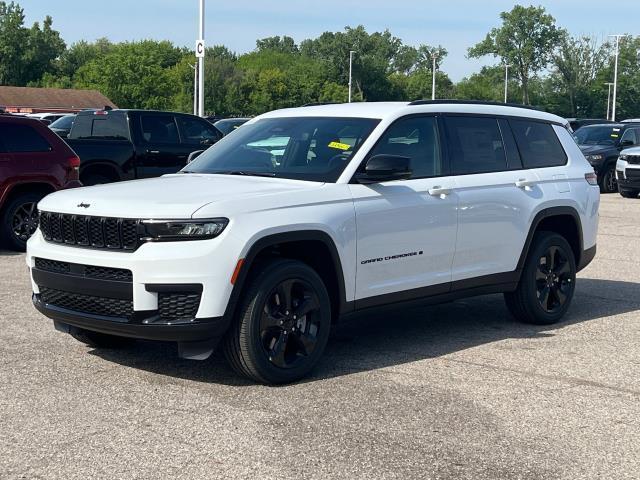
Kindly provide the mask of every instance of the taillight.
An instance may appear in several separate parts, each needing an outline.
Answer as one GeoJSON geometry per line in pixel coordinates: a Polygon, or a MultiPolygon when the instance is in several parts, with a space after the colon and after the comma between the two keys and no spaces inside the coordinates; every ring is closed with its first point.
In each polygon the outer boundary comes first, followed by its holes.
{"type": "Polygon", "coordinates": [[[585,173],[585,179],[590,185],[597,186],[598,184],[597,175],[594,173],[596,172],[585,173]]]}
{"type": "Polygon", "coordinates": [[[79,157],[75,156],[68,158],[68,163],[67,165],[70,170],[79,170],[80,164],[81,162],[79,157]]]}

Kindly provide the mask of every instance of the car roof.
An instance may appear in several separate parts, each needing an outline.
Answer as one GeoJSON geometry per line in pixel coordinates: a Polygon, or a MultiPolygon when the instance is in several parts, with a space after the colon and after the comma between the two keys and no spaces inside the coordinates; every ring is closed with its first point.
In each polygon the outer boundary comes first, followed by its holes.
{"type": "Polygon", "coordinates": [[[336,104],[323,104],[277,110],[263,114],[255,119],[270,118],[299,117],[345,117],[382,119],[407,115],[414,113],[463,113],[487,115],[499,115],[531,118],[566,125],[567,121],[559,116],[524,107],[519,107],[489,103],[453,101],[440,100],[435,102],[360,102],[336,104]]]}

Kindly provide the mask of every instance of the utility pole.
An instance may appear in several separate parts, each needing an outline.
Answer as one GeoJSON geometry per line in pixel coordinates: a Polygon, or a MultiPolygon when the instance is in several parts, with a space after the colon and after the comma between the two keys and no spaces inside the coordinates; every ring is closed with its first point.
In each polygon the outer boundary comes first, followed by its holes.
{"type": "Polygon", "coordinates": [[[615,122],[616,116],[617,90],[618,65],[619,55],[619,43],[621,38],[627,35],[617,34],[615,35],[608,35],[615,38],[615,60],[614,73],[613,92],[612,109],[611,120],[615,122]]]}
{"type": "Polygon", "coordinates": [[[349,87],[348,96],[348,103],[352,103],[352,74],[353,60],[353,56],[355,53],[355,51],[351,50],[349,52],[349,82],[348,89],[349,87]]]}
{"type": "Polygon", "coordinates": [[[193,102],[193,109],[192,113],[195,115],[199,114],[198,113],[198,64],[196,61],[196,64],[192,65],[190,63],[190,67],[194,70],[194,80],[193,87],[194,85],[193,102]]]}
{"type": "Polygon", "coordinates": [[[505,76],[504,95],[504,103],[506,104],[508,101],[508,72],[510,65],[506,64],[505,65],[505,76]]]}
{"type": "Polygon", "coordinates": [[[432,100],[435,100],[436,76],[436,69],[437,65],[436,63],[438,56],[437,52],[435,49],[431,54],[433,63],[432,72],[432,100]]]}
{"type": "Polygon", "coordinates": [[[611,95],[611,91],[612,87],[614,84],[610,82],[608,82],[604,84],[608,86],[607,108],[607,112],[606,119],[609,120],[610,120],[610,109],[611,95]]]}
{"type": "Polygon", "coordinates": [[[203,118],[205,114],[204,109],[204,48],[205,26],[204,20],[205,10],[205,0],[200,0],[199,3],[200,16],[199,23],[199,40],[201,43],[202,49],[201,53],[196,53],[201,55],[198,59],[198,115],[203,118]]]}

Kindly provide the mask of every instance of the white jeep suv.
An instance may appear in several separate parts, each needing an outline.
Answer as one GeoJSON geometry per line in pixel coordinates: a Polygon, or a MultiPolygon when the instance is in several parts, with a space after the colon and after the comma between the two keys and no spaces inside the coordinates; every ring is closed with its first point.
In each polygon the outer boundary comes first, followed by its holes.
{"type": "Polygon", "coordinates": [[[381,305],[419,300],[442,302],[475,295],[503,292],[511,314],[522,321],[543,324],[558,322],[570,307],[577,273],[595,257],[599,194],[595,175],[560,117],[534,110],[474,102],[420,101],[409,103],[362,103],[312,106],[271,112],[253,119],[213,146],[177,174],[55,193],[40,201],[40,230],[29,240],[27,260],[31,273],[35,308],[54,320],[56,328],[96,347],[112,345],[126,337],[177,342],[182,358],[207,359],[220,340],[228,360],[237,371],[259,382],[280,383],[302,378],[318,361],[328,340],[331,324],[353,312],[381,305]]]}
{"type": "Polygon", "coordinates": [[[618,190],[621,195],[626,198],[637,198],[640,193],[640,147],[633,147],[626,149],[620,153],[616,165],[618,190]]]}

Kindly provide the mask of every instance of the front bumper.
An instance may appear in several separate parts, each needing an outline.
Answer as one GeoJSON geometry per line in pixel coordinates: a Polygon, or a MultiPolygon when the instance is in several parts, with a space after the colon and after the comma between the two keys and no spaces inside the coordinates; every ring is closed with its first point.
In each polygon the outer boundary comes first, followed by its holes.
{"type": "Polygon", "coordinates": [[[634,190],[640,190],[640,165],[635,164],[631,165],[627,162],[619,159],[616,164],[616,176],[619,188],[634,190]]]}

